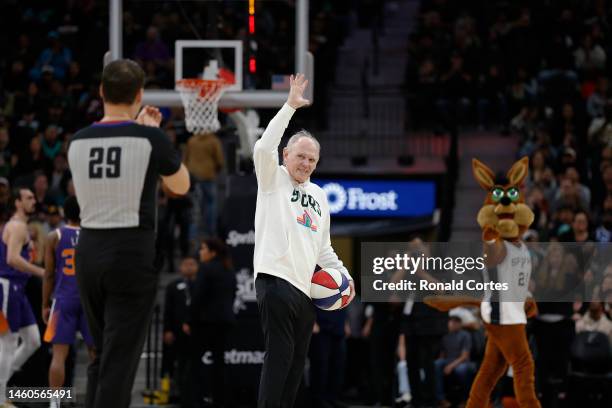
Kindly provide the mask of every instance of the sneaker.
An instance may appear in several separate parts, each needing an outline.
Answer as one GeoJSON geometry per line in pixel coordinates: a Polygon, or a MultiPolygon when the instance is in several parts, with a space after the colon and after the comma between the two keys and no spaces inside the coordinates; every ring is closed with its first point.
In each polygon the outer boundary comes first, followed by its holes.
{"type": "Polygon", "coordinates": [[[410,393],[408,391],[407,393],[403,393],[403,394],[397,397],[396,396],[395,402],[398,403],[409,403],[412,399],[412,397],[410,393]]]}

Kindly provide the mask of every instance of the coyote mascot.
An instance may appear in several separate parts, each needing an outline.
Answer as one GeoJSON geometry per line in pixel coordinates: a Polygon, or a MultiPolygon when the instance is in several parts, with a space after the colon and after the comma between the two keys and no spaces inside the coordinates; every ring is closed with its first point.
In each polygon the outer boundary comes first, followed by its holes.
{"type": "Polygon", "coordinates": [[[478,183],[487,193],[484,204],[478,213],[477,221],[481,228],[488,278],[493,281],[508,283],[509,289],[506,293],[493,291],[482,300],[446,297],[429,297],[424,302],[437,309],[446,311],[454,307],[469,304],[479,306],[484,321],[488,339],[482,364],[472,386],[466,408],[481,408],[490,407],[490,395],[497,382],[508,370],[508,365],[512,366],[515,395],[520,408],[541,408],[535,393],[534,364],[528,345],[525,328],[528,317],[536,316],[537,310],[535,303],[528,293],[528,287],[531,271],[531,260],[529,252],[521,237],[533,221],[534,215],[530,208],[526,205],[520,187],[528,174],[528,158],[524,157],[515,163],[504,177],[496,177],[492,170],[474,158],[472,162],[473,174],[478,183]]]}

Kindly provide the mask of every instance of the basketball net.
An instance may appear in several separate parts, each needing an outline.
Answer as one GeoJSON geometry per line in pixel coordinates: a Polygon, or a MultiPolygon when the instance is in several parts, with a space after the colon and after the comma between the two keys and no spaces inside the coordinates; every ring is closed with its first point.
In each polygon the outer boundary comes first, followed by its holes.
{"type": "MultiPolygon", "coordinates": [[[[225,90],[234,83],[234,77],[232,73],[222,68],[220,68],[215,76],[218,79],[207,79],[193,78],[178,80],[175,87],[180,94],[185,113],[186,128],[190,132],[195,134],[208,133],[214,133],[219,130],[220,126],[218,119],[218,103],[225,90]]],[[[205,74],[204,78],[211,76],[205,74]]]]}

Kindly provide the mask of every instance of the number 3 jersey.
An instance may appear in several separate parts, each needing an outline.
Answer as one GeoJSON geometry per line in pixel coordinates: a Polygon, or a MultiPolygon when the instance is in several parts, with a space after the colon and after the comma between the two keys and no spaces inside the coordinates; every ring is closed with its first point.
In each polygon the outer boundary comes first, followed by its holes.
{"type": "Polygon", "coordinates": [[[68,153],[68,158],[77,198],[81,209],[81,227],[91,229],[139,228],[152,230],[155,226],[156,214],[157,183],[159,176],[168,176],[177,172],[180,166],[180,159],[169,138],[158,128],[140,125],[132,121],[100,122],[78,131],[71,140],[68,153]]]}
{"type": "Polygon", "coordinates": [[[55,279],[54,298],[78,298],[79,296],[75,271],[75,265],[74,261],[75,251],[80,231],[80,227],[65,226],[55,230],[55,232],[58,236],[58,242],[55,253],[55,279]]]}
{"type": "Polygon", "coordinates": [[[487,291],[481,306],[481,314],[485,323],[506,325],[517,324],[526,324],[527,320],[525,312],[525,301],[529,295],[528,287],[531,273],[531,257],[528,249],[524,243],[520,241],[520,247],[503,240],[507,252],[506,256],[502,262],[496,266],[487,269],[488,280],[501,283],[507,283],[507,290],[487,291]]]}

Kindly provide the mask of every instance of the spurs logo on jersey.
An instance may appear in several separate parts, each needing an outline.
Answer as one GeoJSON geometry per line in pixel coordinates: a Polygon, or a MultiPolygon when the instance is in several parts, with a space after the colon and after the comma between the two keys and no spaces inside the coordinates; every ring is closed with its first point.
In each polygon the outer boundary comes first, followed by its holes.
{"type": "Polygon", "coordinates": [[[299,202],[302,207],[306,208],[310,207],[321,217],[321,210],[320,206],[318,202],[312,195],[301,192],[297,189],[294,189],[292,193],[291,200],[293,202],[299,202]]]}

